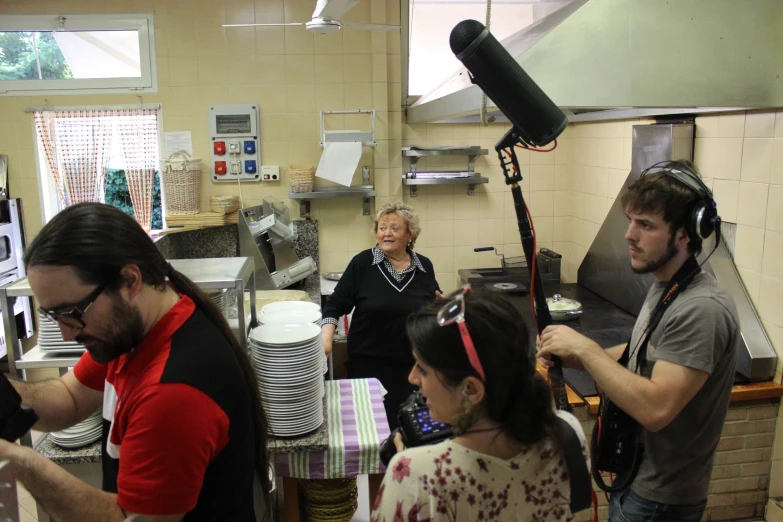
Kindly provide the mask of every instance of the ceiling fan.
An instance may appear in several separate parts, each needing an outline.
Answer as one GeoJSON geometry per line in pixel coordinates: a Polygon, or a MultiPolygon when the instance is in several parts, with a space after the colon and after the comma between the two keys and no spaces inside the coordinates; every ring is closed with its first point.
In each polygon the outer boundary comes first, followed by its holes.
{"type": "Polygon", "coordinates": [[[399,25],[365,24],[359,23],[342,23],[337,20],[357,4],[359,0],[317,0],[316,6],[312,20],[305,22],[263,24],[265,23],[239,24],[224,24],[223,27],[303,26],[309,31],[321,34],[329,34],[344,28],[357,30],[378,31],[388,32],[400,28],[399,25]]]}

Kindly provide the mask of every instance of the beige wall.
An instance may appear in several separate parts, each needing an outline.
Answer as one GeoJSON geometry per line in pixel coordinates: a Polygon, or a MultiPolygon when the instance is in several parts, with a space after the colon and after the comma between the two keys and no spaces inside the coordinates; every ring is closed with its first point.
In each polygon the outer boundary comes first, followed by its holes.
{"type": "MultiPolygon", "coordinates": [[[[314,35],[301,27],[273,28],[221,28],[222,23],[255,21],[269,23],[310,20],[314,4],[313,0],[91,0],[57,1],[0,1],[0,14],[154,12],[159,92],[141,95],[144,103],[162,103],[164,131],[192,130],[194,154],[208,163],[209,155],[207,107],[212,104],[253,103],[260,104],[262,164],[280,165],[282,181],[278,183],[246,183],[241,186],[245,205],[257,204],[265,195],[288,201],[288,164],[302,162],[317,165],[321,150],[318,145],[319,110],[374,109],[378,111],[378,147],[366,150],[359,165],[371,165],[381,200],[390,195],[389,161],[392,142],[397,156],[401,141],[399,31],[387,34],[345,30],[329,35],[314,35]]],[[[89,95],[81,96],[34,96],[0,97],[0,153],[8,154],[12,195],[23,198],[28,236],[33,237],[42,226],[38,184],[33,149],[32,115],[22,112],[27,105],[68,106],[115,104],[137,104],[141,99],[135,95],[89,95]]],[[[322,220],[321,235],[323,269],[341,270],[353,254],[374,244],[370,218],[362,216],[360,199],[313,202],[311,216],[322,220]]],[[[342,20],[348,22],[399,23],[399,1],[372,0],[359,2],[342,20]]],[[[202,209],[208,209],[208,196],[215,194],[237,194],[237,185],[212,183],[206,168],[202,180],[202,209]]],[[[369,127],[369,119],[353,120],[340,116],[327,121],[327,129],[369,127]]],[[[291,204],[292,213],[298,214],[298,206],[291,204]]],[[[361,168],[353,182],[359,184],[361,168]]]]}

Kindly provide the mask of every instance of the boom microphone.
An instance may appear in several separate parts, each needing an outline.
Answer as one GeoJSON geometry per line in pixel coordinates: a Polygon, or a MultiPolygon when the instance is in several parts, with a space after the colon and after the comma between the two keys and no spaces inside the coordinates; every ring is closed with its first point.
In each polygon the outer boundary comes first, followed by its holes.
{"type": "Polygon", "coordinates": [[[568,118],[523,70],[520,66],[480,21],[466,20],[456,25],[450,35],[450,46],[453,52],[469,71],[472,81],[479,86],[513,124],[518,135],[527,144],[537,147],[549,143],[562,133],[568,124],[568,118]]]}

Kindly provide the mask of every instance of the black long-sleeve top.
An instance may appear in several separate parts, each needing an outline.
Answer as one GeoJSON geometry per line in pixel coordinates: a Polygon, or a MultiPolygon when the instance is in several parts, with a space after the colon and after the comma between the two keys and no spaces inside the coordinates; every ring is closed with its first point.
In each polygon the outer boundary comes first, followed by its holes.
{"type": "Polygon", "coordinates": [[[336,324],[338,319],[354,310],[348,336],[348,357],[370,357],[386,359],[403,364],[413,364],[410,342],[406,333],[405,324],[407,317],[413,312],[434,301],[436,292],[439,288],[431,261],[424,256],[409,251],[412,266],[404,271],[400,281],[378,246],[358,254],[352,259],[328,301],[323,313],[324,323],[336,324]]]}

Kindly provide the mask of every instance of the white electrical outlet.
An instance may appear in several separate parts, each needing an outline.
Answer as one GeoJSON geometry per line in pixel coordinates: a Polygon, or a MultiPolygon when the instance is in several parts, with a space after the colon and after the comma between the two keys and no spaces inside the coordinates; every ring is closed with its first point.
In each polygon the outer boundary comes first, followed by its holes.
{"type": "Polygon", "coordinates": [[[261,165],[261,181],[280,181],[279,165],[261,165]]]}

